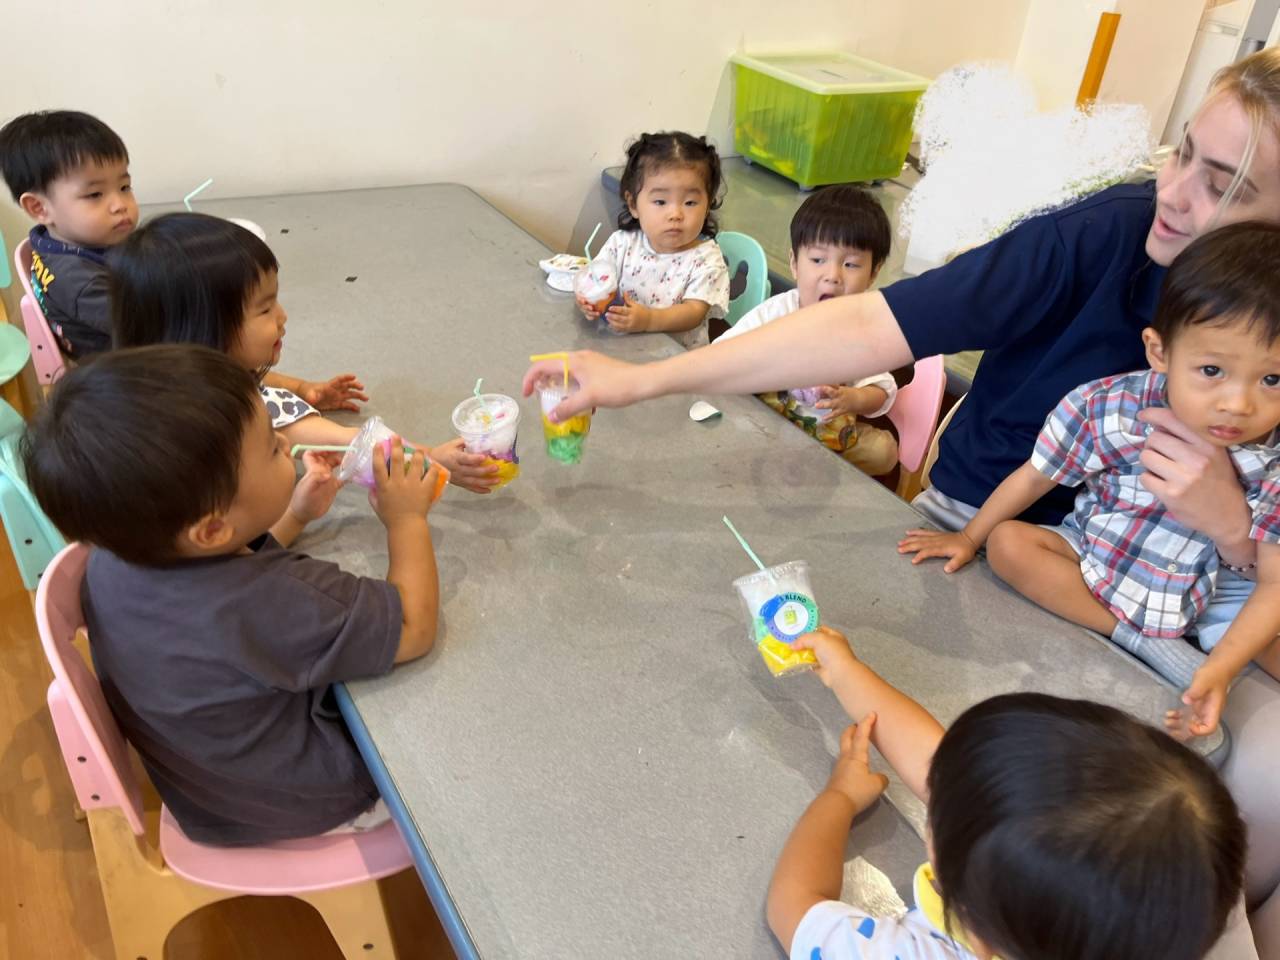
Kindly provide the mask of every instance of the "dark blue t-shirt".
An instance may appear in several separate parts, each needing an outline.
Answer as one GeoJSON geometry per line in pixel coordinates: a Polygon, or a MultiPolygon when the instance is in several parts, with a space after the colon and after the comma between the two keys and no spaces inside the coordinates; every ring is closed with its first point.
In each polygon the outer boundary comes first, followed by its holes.
{"type": "MultiPolygon", "coordinates": [[[[1029,458],[1046,416],[1071,389],[1098,378],[1147,367],[1140,333],[1152,318],[1166,269],[1150,261],[1143,248],[1154,216],[1154,182],[1115,186],[1061,210],[1029,219],[989,244],[959,256],[950,263],[882,290],[916,358],[974,349],[985,350],[971,390],[940,440],[939,458],[931,472],[931,482],[945,495],[979,507],[999,484],[1029,458]]],[[[1058,487],[1022,516],[1036,523],[1058,523],[1072,507],[1075,490],[1058,487]]]]}

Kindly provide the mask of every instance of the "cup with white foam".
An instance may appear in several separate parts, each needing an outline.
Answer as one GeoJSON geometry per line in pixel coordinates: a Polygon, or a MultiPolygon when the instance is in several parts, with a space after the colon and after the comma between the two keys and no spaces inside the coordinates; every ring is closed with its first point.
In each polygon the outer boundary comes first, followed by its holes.
{"type": "Polygon", "coordinates": [[[512,481],[520,472],[517,445],[520,410],[515,400],[503,394],[486,393],[468,397],[455,408],[452,415],[453,428],[463,440],[467,452],[482,454],[486,459],[486,464],[498,467],[496,489],[512,481]]]}

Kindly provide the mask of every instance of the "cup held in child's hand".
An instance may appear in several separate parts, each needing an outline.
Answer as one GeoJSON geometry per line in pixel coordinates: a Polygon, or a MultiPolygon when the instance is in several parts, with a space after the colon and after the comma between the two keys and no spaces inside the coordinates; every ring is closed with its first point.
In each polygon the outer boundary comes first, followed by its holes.
{"type": "Polygon", "coordinates": [[[795,402],[801,416],[817,419],[822,419],[829,415],[830,410],[817,408],[817,403],[823,398],[822,387],[815,386],[806,388],[793,389],[789,391],[789,395],[795,402]]]}
{"type": "Polygon", "coordinates": [[[615,298],[618,287],[618,268],[609,258],[599,257],[592,261],[576,274],[574,284],[575,295],[579,300],[591,305],[597,313],[603,315],[615,298]]]}
{"type": "Polygon", "coordinates": [[[790,644],[799,637],[816,629],[821,621],[810,582],[808,564],[804,561],[791,561],[736,579],[734,583],[744,603],[749,623],[749,636],[756,645],[768,669],[775,677],[811,669],[819,663],[812,651],[795,649],[790,644]]]}
{"type": "MultiPolygon", "coordinates": [[[[375,459],[379,454],[383,457],[383,463],[389,463],[391,446],[395,434],[380,417],[374,416],[367,420],[353,439],[336,472],[337,478],[344,483],[353,482],[370,490],[377,489],[373,471],[375,459]]],[[[439,464],[437,485],[432,498],[433,502],[441,496],[449,478],[449,471],[439,464]]],[[[429,469],[430,461],[424,453],[424,469],[429,469]]],[[[406,448],[406,464],[411,457],[410,448],[406,448]]]]}
{"type": "Polygon", "coordinates": [[[498,466],[497,483],[491,488],[496,490],[513,480],[520,473],[517,440],[520,411],[516,401],[505,395],[489,393],[468,397],[453,410],[452,420],[455,430],[463,440],[467,452],[485,455],[487,465],[498,466]]]}
{"type": "Polygon", "coordinates": [[[562,400],[579,389],[576,379],[570,378],[566,389],[564,377],[548,373],[534,383],[540,399],[545,442],[548,455],[561,463],[574,464],[581,462],[586,437],[590,430],[591,412],[585,411],[559,423],[551,421],[550,415],[562,400]]]}

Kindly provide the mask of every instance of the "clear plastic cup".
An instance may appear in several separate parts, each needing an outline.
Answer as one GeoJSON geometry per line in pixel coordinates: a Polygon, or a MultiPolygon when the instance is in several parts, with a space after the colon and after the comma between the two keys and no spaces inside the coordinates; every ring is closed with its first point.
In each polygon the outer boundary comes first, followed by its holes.
{"type": "Polygon", "coordinates": [[[603,315],[616,295],[618,287],[618,267],[608,258],[600,257],[591,261],[576,274],[574,282],[575,297],[580,301],[591,306],[599,313],[603,315]]]}
{"type": "Polygon", "coordinates": [[[517,438],[520,413],[518,404],[509,396],[498,394],[483,394],[469,397],[456,406],[452,416],[453,426],[464,442],[467,452],[485,455],[487,464],[498,466],[497,483],[493,489],[502,487],[517,477],[520,471],[517,450],[517,438]]]}
{"type": "Polygon", "coordinates": [[[820,420],[829,415],[830,411],[826,409],[820,409],[816,405],[822,398],[821,387],[814,387],[793,389],[788,392],[797,405],[796,410],[801,416],[820,420]]]}
{"type": "Polygon", "coordinates": [[[561,401],[577,390],[579,386],[576,380],[569,378],[567,390],[563,375],[546,375],[536,380],[535,387],[539,396],[542,414],[542,422],[547,453],[554,459],[565,464],[575,464],[581,461],[586,437],[590,429],[591,411],[585,411],[563,422],[555,423],[549,419],[549,415],[561,401]]]}
{"type": "MultiPolygon", "coordinates": [[[[353,439],[336,472],[337,478],[344,483],[352,482],[371,490],[376,486],[373,473],[375,458],[380,454],[384,459],[390,456],[389,442],[395,434],[378,415],[368,419],[353,439]]],[[[449,478],[449,473],[442,465],[439,469],[439,478],[433,501],[439,498],[449,478]]],[[[406,456],[410,453],[412,448],[406,446],[406,456]]],[[[429,466],[431,460],[425,459],[425,465],[429,466]]]]}
{"type": "Polygon", "coordinates": [[[810,581],[808,564],[804,561],[790,561],[737,579],[733,582],[743,602],[748,620],[750,639],[756,644],[767,667],[775,677],[810,669],[818,664],[813,651],[793,649],[789,644],[800,636],[817,628],[820,618],[810,581]]]}

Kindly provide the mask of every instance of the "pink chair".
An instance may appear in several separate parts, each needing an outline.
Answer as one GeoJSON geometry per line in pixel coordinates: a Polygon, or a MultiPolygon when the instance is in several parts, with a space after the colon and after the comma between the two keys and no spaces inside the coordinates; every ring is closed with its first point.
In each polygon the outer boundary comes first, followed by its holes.
{"type": "Polygon", "coordinates": [[[897,429],[899,437],[899,460],[901,467],[897,493],[905,499],[911,499],[920,489],[919,475],[932,439],[937,422],[946,383],[944,360],[940,354],[915,362],[912,382],[899,390],[894,403],[887,415],[897,429]]]}
{"type": "Polygon", "coordinates": [[[65,373],[66,365],[57,340],[32,290],[31,279],[32,258],[29,238],[24,238],[15,249],[14,261],[24,292],[20,305],[23,324],[30,348],[32,361],[40,384],[47,389],[65,373]]]}
{"type": "Polygon", "coordinates": [[[257,847],[221,848],[199,844],[188,839],[166,809],[144,812],[140,785],[131,762],[131,755],[97,682],[74,643],[84,624],[79,594],[90,549],[74,543],[57,554],[40,583],[36,601],[38,631],[54,677],[48,692],[48,701],[63,756],[78,799],[87,816],[117,960],[162,960],[166,936],[183,917],[210,903],[242,895],[296,896],[313,905],[325,920],[345,958],[394,957],[394,948],[376,880],[411,866],[409,851],[392,823],[361,833],[314,837],[257,847]]]}

